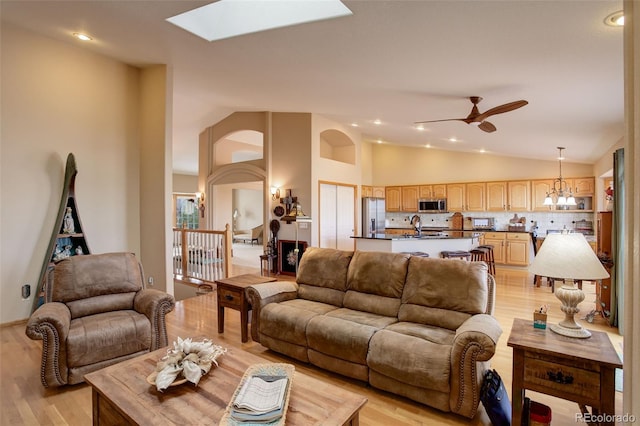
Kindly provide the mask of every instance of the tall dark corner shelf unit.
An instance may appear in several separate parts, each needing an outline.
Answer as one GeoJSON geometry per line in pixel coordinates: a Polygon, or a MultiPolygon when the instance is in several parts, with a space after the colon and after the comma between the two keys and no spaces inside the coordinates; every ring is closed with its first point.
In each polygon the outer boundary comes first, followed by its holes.
{"type": "Polygon", "coordinates": [[[47,249],[37,284],[37,289],[35,294],[32,308],[32,312],[45,302],[44,292],[47,281],[48,272],[54,267],[57,262],[63,260],[60,255],[60,251],[68,250],[70,256],[90,253],[80,219],[76,202],[75,191],[75,180],[77,173],[77,169],[75,159],[73,154],[69,153],[66,163],[64,183],[63,190],[58,210],[54,227],[47,249]],[[74,225],[74,233],[65,232],[65,214],[70,207],[74,225]]]}

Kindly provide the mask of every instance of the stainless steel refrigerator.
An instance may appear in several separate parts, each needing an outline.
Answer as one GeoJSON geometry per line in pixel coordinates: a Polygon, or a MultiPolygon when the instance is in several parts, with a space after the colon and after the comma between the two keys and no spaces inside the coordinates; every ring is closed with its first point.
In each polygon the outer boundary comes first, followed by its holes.
{"type": "Polygon", "coordinates": [[[362,236],[367,236],[373,234],[385,234],[385,198],[364,197],[362,200],[362,236]]]}

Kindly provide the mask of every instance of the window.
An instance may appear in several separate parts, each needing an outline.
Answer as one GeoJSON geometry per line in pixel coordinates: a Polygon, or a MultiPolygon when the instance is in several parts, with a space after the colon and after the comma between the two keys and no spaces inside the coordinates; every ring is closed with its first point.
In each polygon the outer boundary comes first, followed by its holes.
{"type": "Polygon", "coordinates": [[[174,226],[180,228],[184,226],[189,229],[199,229],[199,223],[200,214],[199,205],[199,200],[195,194],[174,194],[174,204],[175,208],[174,213],[174,226]]]}

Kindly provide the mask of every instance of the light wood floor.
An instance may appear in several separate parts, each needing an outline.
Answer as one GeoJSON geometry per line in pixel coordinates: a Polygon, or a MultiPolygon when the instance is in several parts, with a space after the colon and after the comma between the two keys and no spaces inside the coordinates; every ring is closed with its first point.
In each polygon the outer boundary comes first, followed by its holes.
{"type": "MultiPolygon", "coordinates": [[[[217,335],[215,294],[180,301],[167,319],[170,342],[178,337],[208,336],[223,346],[238,347],[271,360],[293,362],[298,370],[348,389],[365,395],[369,400],[361,413],[360,420],[362,425],[455,425],[459,424],[486,425],[491,424],[481,406],[479,414],[472,420],[445,413],[369,387],[365,384],[323,371],[314,367],[298,363],[268,350],[251,341],[245,344],[240,344],[239,316],[236,311],[227,310],[225,334],[217,335]]],[[[24,333],[25,323],[3,325],[0,329],[0,398],[1,402],[0,425],[91,425],[91,388],[84,384],[55,389],[42,388],[39,377],[41,350],[41,341],[31,341],[24,333]]],[[[510,269],[498,269],[496,277],[498,285],[497,290],[496,316],[504,331],[491,365],[499,371],[510,393],[512,350],[506,344],[514,317],[530,318],[532,312],[542,304],[550,304],[549,322],[558,322],[563,316],[559,309],[560,303],[546,286],[536,288],[532,286],[532,276],[525,271],[510,269]]],[[[554,425],[574,425],[577,404],[531,392],[526,392],[531,398],[552,407],[554,425]]],[[[601,318],[597,317],[592,325],[581,321],[587,328],[606,331],[617,349],[621,352],[622,337],[601,318]]],[[[586,300],[581,305],[582,312],[577,315],[581,318],[594,307],[595,292],[593,284],[585,283],[586,300]]],[[[616,413],[622,413],[622,393],[616,392],[616,413]]],[[[260,272],[252,268],[234,268],[234,274],[260,272]]]]}

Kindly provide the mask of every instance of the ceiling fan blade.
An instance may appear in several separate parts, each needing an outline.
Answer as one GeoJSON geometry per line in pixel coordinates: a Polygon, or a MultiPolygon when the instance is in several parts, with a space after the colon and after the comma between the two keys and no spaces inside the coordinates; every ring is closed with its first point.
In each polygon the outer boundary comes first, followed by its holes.
{"type": "Polygon", "coordinates": [[[482,121],[478,126],[478,128],[484,131],[489,133],[493,132],[497,130],[495,126],[491,123],[487,121],[482,121]]]}
{"type": "Polygon", "coordinates": [[[424,121],[414,122],[414,124],[432,123],[437,122],[456,121],[465,121],[468,119],[464,118],[457,118],[453,119],[448,119],[434,120],[424,121]]]}
{"type": "Polygon", "coordinates": [[[528,104],[528,101],[524,100],[520,100],[498,106],[490,109],[482,113],[475,117],[475,121],[482,121],[487,118],[493,115],[505,113],[522,107],[528,104]]]}

